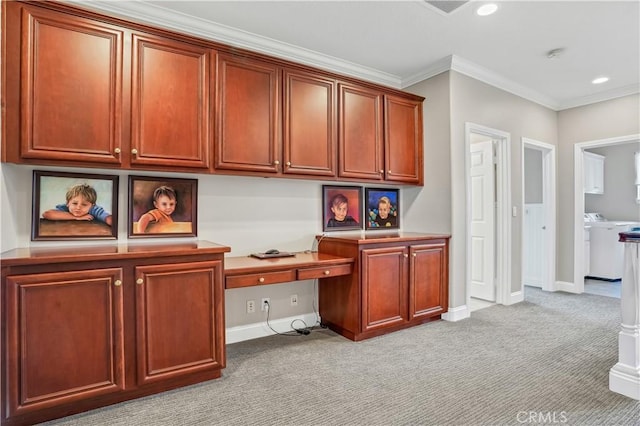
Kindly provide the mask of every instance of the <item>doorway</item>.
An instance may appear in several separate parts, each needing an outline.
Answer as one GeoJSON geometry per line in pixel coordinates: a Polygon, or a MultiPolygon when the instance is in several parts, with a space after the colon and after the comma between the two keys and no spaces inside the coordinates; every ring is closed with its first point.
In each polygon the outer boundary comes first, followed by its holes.
{"type": "Polygon", "coordinates": [[[584,292],[585,263],[587,260],[584,247],[585,243],[584,211],[585,207],[584,182],[584,163],[583,159],[585,149],[632,143],[640,144],[640,134],[631,135],[577,143],[574,146],[574,212],[573,216],[574,230],[574,238],[573,245],[574,249],[573,262],[573,283],[563,282],[561,290],[579,294],[584,292]]]}
{"type": "Polygon", "coordinates": [[[522,138],[523,189],[522,240],[522,284],[540,288],[546,291],[556,291],[555,277],[556,259],[556,166],[556,156],[555,146],[526,138],[522,138]]]}
{"type": "Polygon", "coordinates": [[[466,179],[466,196],[467,200],[466,215],[466,249],[468,261],[466,267],[466,286],[467,306],[471,306],[471,298],[502,304],[510,304],[520,300],[512,300],[509,282],[512,258],[511,248],[510,149],[510,135],[503,131],[472,123],[465,123],[466,179]]]}

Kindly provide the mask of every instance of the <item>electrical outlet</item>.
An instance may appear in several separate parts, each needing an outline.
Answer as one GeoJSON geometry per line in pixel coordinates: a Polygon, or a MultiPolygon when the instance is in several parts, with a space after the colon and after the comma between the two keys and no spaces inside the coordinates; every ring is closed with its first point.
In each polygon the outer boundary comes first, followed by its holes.
{"type": "Polygon", "coordinates": [[[246,309],[247,313],[255,313],[255,301],[253,300],[247,300],[246,303],[246,309]]]}
{"type": "Polygon", "coordinates": [[[290,305],[293,306],[297,306],[298,304],[298,298],[296,294],[290,296],[290,305]]]}
{"type": "Polygon", "coordinates": [[[261,303],[261,310],[264,311],[268,311],[268,310],[270,306],[270,298],[262,298],[261,303]]]}

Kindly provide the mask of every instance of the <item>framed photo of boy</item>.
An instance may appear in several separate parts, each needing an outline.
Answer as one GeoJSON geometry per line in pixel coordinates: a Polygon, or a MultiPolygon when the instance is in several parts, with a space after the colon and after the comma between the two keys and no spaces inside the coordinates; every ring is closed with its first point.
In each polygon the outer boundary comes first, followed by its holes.
{"type": "Polygon", "coordinates": [[[174,237],[178,236],[193,237],[197,236],[197,179],[166,178],[135,176],[129,176],[129,212],[128,237],[174,237]]]}
{"type": "Polygon", "coordinates": [[[366,204],[366,219],[365,230],[381,230],[398,229],[400,220],[399,189],[371,188],[366,188],[365,194],[366,204]]]}
{"type": "Polygon", "coordinates": [[[34,170],[32,186],[32,227],[31,240],[100,239],[117,239],[118,221],[118,176],[110,175],[86,174],[64,172],[42,171],[34,170]]]}
{"type": "Polygon", "coordinates": [[[362,187],[354,186],[343,186],[323,185],[323,231],[333,231],[358,230],[362,229],[362,187]]]}

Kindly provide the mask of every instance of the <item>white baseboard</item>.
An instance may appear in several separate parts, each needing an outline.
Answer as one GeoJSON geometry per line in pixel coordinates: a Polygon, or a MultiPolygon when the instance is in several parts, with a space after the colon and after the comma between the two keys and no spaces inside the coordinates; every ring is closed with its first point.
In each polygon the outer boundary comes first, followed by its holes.
{"type": "Polygon", "coordinates": [[[454,322],[471,317],[470,316],[470,311],[468,305],[463,305],[453,308],[449,308],[447,313],[442,314],[441,318],[444,320],[454,322]]]}
{"type": "Polygon", "coordinates": [[[270,320],[269,324],[275,331],[268,327],[266,321],[239,326],[231,327],[226,329],[226,344],[230,344],[253,339],[264,337],[278,333],[283,333],[292,331],[291,325],[294,320],[298,320],[293,325],[299,329],[305,327],[304,323],[310,327],[316,325],[319,318],[315,313],[306,313],[308,314],[299,315],[278,319],[270,320]]]}
{"type": "Polygon", "coordinates": [[[575,284],[571,282],[557,281],[556,280],[555,287],[556,291],[562,291],[572,293],[577,293],[575,284]]]}
{"type": "Polygon", "coordinates": [[[505,305],[509,305],[517,303],[524,301],[524,292],[522,291],[517,291],[519,292],[514,292],[510,294],[508,303],[505,305]]]}

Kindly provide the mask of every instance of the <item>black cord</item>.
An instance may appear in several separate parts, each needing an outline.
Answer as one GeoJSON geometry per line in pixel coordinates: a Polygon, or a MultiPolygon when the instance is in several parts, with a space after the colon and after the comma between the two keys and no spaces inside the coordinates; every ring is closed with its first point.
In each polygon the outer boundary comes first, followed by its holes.
{"type": "Polygon", "coordinates": [[[289,332],[281,333],[276,330],[271,326],[269,322],[270,314],[270,306],[268,302],[264,302],[267,304],[267,317],[266,321],[267,325],[275,334],[283,336],[292,336],[294,337],[308,335],[311,333],[311,328],[309,328],[303,320],[299,319],[292,321],[291,326],[294,332],[289,332]],[[301,321],[305,324],[305,328],[298,329],[292,326],[295,321],[301,321]]]}

